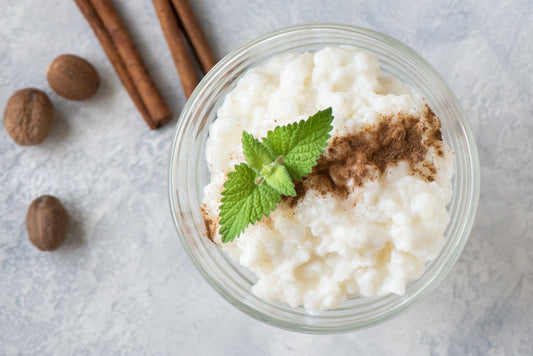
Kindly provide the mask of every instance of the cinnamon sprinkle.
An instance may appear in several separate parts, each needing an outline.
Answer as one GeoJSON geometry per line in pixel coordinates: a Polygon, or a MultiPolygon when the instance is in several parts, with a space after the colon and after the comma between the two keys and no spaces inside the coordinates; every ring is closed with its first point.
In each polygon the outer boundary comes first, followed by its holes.
{"type": "Polygon", "coordinates": [[[209,240],[214,243],[214,238],[216,233],[218,221],[219,220],[215,221],[211,218],[210,218],[206,207],[205,204],[202,204],[201,209],[206,230],[206,234],[209,240]]]}
{"type": "Polygon", "coordinates": [[[305,195],[309,190],[313,190],[324,196],[329,193],[336,195],[345,200],[350,192],[349,182],[358,187],[362,186],[366,181],[376,179],[377,173],[382,174],[389,168],[397,166],[400,161],[406,161],[409,165],[411,173],[428,182],[434,181],[437,171],[434,163],[425,160],[429,147],[434,147],[437,156],[443,157],[442,140],[440,129],[440,121],[428,106],[422,115],[413,115],[404,113],[383,117],[378,124],[366,126],[351,135],[334,137],[326,150],[311,173],[300,182],[296,182],[295,187],[297,195],[293,197],[282,197],[293,208],[305,195]]]}

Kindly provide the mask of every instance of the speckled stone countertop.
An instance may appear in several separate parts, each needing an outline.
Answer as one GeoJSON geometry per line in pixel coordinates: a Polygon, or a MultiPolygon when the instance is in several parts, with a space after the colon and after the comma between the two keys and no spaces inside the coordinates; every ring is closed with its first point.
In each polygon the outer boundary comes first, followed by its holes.
{"type": "Polygon", "coordinates": [[[337,22],[371,28],[393,36],[417,50],[443,76],[462,103],[478,143],[481,166],[481,196],[477,218],[464,253],[443,283],[420,303],[393,320],[360,332],[329,336],[305,335],[278,329],[252,319],[229,304],[203,280],[181,246],[172,223],[167,202],[167,168],[171,138],[178,114],[186,102],[151,1],[115,1],[155,80],[176,115],[172,122],[160,130],[150,132],[127,96],[91,30],[72,1],[3,0],[0,9],[0,102],[2,108],[13,91],[26,87],[38,87],[48,93],[56,109],[56,119],[50,137],[40,147],[18,147],[2,128],[0,132],[0,355],[109,355],[113,354],[208,355],[533,355],[533,346],[533,83],[533,3],[529,0],[477,1],[436,0],[432,1],[291,1],[199,0],[191,2],[218,58],[246,41],[283,26],[307,22],[337,22]],[[25,228],[25,211],[32,200],[42,194],[53,194],[62,200],[72,217],[71,234],[63,247],[52,253],[41,253],[29,243],[25,228]],[[55,95],[46,83],[45,68],[58,54],[75,53],[93,62],[102,79],[97,96],[85,102],[70,102],[55,95]]]}

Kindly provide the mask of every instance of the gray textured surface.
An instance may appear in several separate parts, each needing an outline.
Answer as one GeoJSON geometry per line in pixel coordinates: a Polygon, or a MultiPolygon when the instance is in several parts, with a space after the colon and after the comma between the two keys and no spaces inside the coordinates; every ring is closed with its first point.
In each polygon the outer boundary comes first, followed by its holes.
{"type": "MultiPolygon", "coordinates": [[[[218,57],[253,37],[286,25],[305,22],[329,21],[358,25],[390,34],[417,50],[439,71],[462,102],[477,140],[480,153],[482,181],[480,205],[474,229],[464,253],[445,281],[423,301],[397,318],[373,328],[355,333],[331,336],[304,335],[277,329],[245,316],[216,294],[196,271],[178,242],[167,207],[166,178],[170,141],[176,120],[159,131],[149,131],[121,86],[95,38],[72,1],[56,1],[2,0],[0,11],[0,104],[2,108],[13,91],[30,85],[47,91],[58,113],[50,137],[41,146],[26,148],[15,145],[4,130],[0,130],[0,354],[79,354],[282,355],[358,354],[463,355],[533,355],[533,126],[532,91],[533,81],[533,3],[529,0],[485,1],[436,0],[425,6],[418,1],[292,1],[198,0],[192,4],[218,57]],[[28,242],[24,224],[26,208],[40,194],[56,194],[72,215],[72,232],[64,247],[53,253],[40,253],[28,242]],[[103,79],[97,96],[86,102],[70,102],[55,95],[46,84],[45,67],[61,53],[79,54],[94,64],[103,79]]],[[[176,115],[184,105],[184,97],[150,1],[116,1],[154,77],[176,115]]]]}

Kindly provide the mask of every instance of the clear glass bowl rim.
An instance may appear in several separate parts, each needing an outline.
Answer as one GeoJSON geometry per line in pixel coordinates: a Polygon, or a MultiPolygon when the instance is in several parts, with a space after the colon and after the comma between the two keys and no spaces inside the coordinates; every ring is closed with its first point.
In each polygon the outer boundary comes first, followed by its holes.
{"type": "Polygon", "coordinates": [[[474,139],[463,111],[455,96],[434,69],[416,52],[394,38],[372,30],[349,25],[326,23],[311,23],[286,27],[266,34],[239,47],[223,58],[201,81],[187,102],[178,120],[171,147],[168,180],[168,189],[170,210],[176,231],[187,253],[200,273],[217,292],[237,308],[256,319],[281,328],[301,332],[327,334],[352,331],[371,326],[389,319],[406,310],[437,286],[448,273],[459,257],[467,241],[472,227],[478,204],[480,180],[478,155],[474,139]],[[285,38],[288,40],[307,31],[324,32],[330,31],[367,37],[372,41],[378,41],[404,53],[413,59],[425,70],[432,74],[432,80],[437,81],[440,89],[445,91],[457,112],[457,119],[464,136],[468,159],[468,181],[458,183],[467,185],[467,197],[463,197],[467,205],[462,208],[465,214],[458,229],[460,233],[454,240],[453,244],[437,274],[419,290],[407,297],[393,295],[382,297],[380,299],[392,299],[394,305],[383,310],[378,308],[373,318],[355,324],[321,325],[320,316],[309,316],[310,322],[293,321],[267,314],[244,302],[228,291],[220,280],[209,272],[198,258],[182,228],[182,222],[177,215],[179,208],[175,183],[178,178],[174,173],[177,162],[177,154],[182,132],[193,118],[190,114],[203,96],[208,93],[211,85],[222,79],[227,65],[244,54],[248,55],[256,48],[285,38]]]}

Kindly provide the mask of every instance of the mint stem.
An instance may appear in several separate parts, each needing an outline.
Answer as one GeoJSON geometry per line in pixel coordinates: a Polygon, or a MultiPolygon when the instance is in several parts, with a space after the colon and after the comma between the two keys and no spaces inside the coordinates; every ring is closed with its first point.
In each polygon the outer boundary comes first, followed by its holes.
{"type": "Polygon", "coordinates": [[[284,164],[284,159],[283,155],[281,155],[276,158],[276,159],[273,163],[273,165],[284,164]]]}
{"type": "Polygon", "coordinates": [[[259,173],[261,175],[255,180],[255,184],[260,185],[265,181],[264,177],[271,173],[274,168],[275,167],[283,164],[284,162],[284,157],[281,155],[276,158],[274,162],[268,164],[264,164],[259,173]]]}

